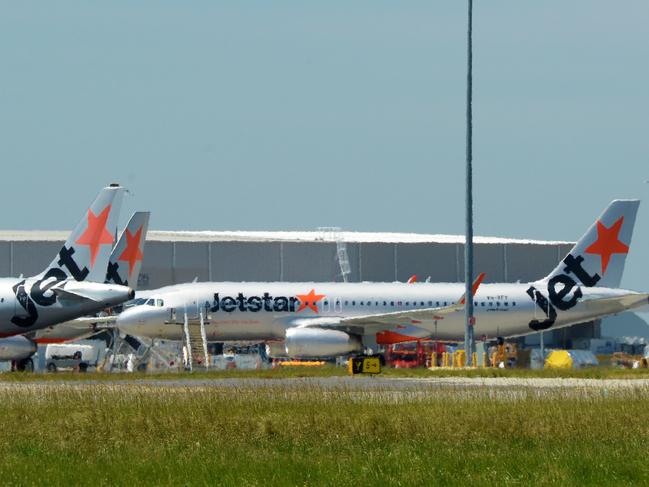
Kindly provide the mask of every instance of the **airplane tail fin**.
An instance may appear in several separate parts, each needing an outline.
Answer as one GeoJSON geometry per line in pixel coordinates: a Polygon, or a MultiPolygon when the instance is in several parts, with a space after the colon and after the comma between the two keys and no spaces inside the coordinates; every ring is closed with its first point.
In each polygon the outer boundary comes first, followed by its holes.
{"type": "Polygon", "coordinates": [[[117,228],[118,218],[125,189],[116,183],[103,188],[68,238],[56,257],[45,270],[42,274],[61,279],[72,277],[78,281],[104,282],[108,262],[112,249],[117,228]]]}
{"type": "Polygon", "coordinates": [[[630,246],[637,212],[639,205],[639,200],[613,200],[596,221],[580,239],[567,255],[546,279],[550,279],[561,274],[567,274],[574,277],[587,287],[597,286],[615,288],[620,286],[626,259],[630,246]]]}
{"type": "Polygon", "coordinates": [[[141,269],[145,242],[149,224],[150,212],[135,212],[130,219],[119,239],[110,256],[105,282],[128,286],[136,290],[139,274],[141,269]]]}

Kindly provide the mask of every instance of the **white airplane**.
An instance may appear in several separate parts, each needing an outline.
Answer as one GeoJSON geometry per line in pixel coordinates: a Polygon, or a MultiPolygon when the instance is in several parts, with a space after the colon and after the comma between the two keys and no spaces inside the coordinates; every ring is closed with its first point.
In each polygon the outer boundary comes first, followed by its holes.
{"type": "MultiPolygon", "coordinates": [[[[150,296],[143,304],[129,308],[117,317],[117,326],[125,333],[153,338],[182,339],[185,316],[190,324],[203,318],[208,341],[229,341],[252,340],[268,342],[271,356],[309,357],[330,356],[374,350],[376,346],[430,337],[448,341],[462,341],[464,332],[463,283],[294,283],[276,282],[262,283],[211,282],[176,285],[146,293],[150,296]]],[[[639,202],[635,200],[616,200],[611,203],[570,252],[547,277],[531,283],[498,283],[481,285],[474,294],[475,335],[489,337],[513,337],[588,321],[647,305],[649,294],[619,289],[639,202]]]]}
{"type": "MultiPolygon", "coordinates": [[[[127,225],[118,240],[111,254],[104,282],[127,286],[136,291],[138,279],[142,264],[144,249],[150,216],[150,212],[135,212],[131,217],[127,225]]],[[[102,321],[102,317],[85,317],[78,319],[47,327],[22,335],[36,344],[62,343],[88,337],[101,331],[95,326],[102,321]]]]}
{"type": "Polygon", "coordinates": [[[0,360],[3,353],[16,352],[21,348],[35,349],[35,344],[15,335],[20,335],[95,313],[133,298],[134,290],[128,286],[104,282],[114,241],[124,188],[115,184],[103,188],[54,259],[44,271],[34,277],[24,278],[0,278],[0,360]]]}

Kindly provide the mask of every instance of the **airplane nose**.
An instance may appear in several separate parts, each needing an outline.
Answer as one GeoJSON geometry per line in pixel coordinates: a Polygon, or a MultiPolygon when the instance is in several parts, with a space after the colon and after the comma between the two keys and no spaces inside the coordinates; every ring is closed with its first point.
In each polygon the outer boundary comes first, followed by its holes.
{"type": "Polygon", "coordinates": [[[138,315],[140,314],[138,309],[134,308],[123,310],[117,317],[116,323],[118,327],[135,325],[137,323],[138,315]]]}
{"type": "Polygon", "coordinates": [[[118,316],[115,323],[118,329],[122,332],[133,335],[155,338],[157,335],[159,327],[164,321],[164,316],[161,312],[162,308],[156,308],[146,305],[140,305],[124,310],[118,316]]]}

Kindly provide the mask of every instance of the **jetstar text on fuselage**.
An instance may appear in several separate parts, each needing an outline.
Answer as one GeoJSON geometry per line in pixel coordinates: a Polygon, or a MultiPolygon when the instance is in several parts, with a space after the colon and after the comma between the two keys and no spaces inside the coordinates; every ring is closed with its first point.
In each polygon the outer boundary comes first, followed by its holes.
{"type": "Polygon", "coordinates": [[[308,295],[288,296],[273,296],[266,292],[260,296],[247,296],[242,293],[238,293],[236,297],[230,296],[225,296],[221,297],[219,293],[214,293],[214,300],[210,308],[211,313],[221,311],[229,313],[236,311],[245,312],[299,312],[308,307],[318,314],[317,302],[325,296],[323,295],[316,295],[312,292],[308,295]],[[304,299],[305,296],[312,296],[313,300],[304,299]]]}

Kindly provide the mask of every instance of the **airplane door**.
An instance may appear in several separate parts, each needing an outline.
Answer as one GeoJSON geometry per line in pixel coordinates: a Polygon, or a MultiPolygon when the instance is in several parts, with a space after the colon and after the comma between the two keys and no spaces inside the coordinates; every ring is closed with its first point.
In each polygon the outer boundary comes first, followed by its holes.
{"type": "Polygon", "coordinates": [[[189,321],[196,321],[199,319],[199,315],[200,311],[196,301],[194,300],[186,303],[182,308],[183,318],[184,319],[185,312],[189,321]]]}

